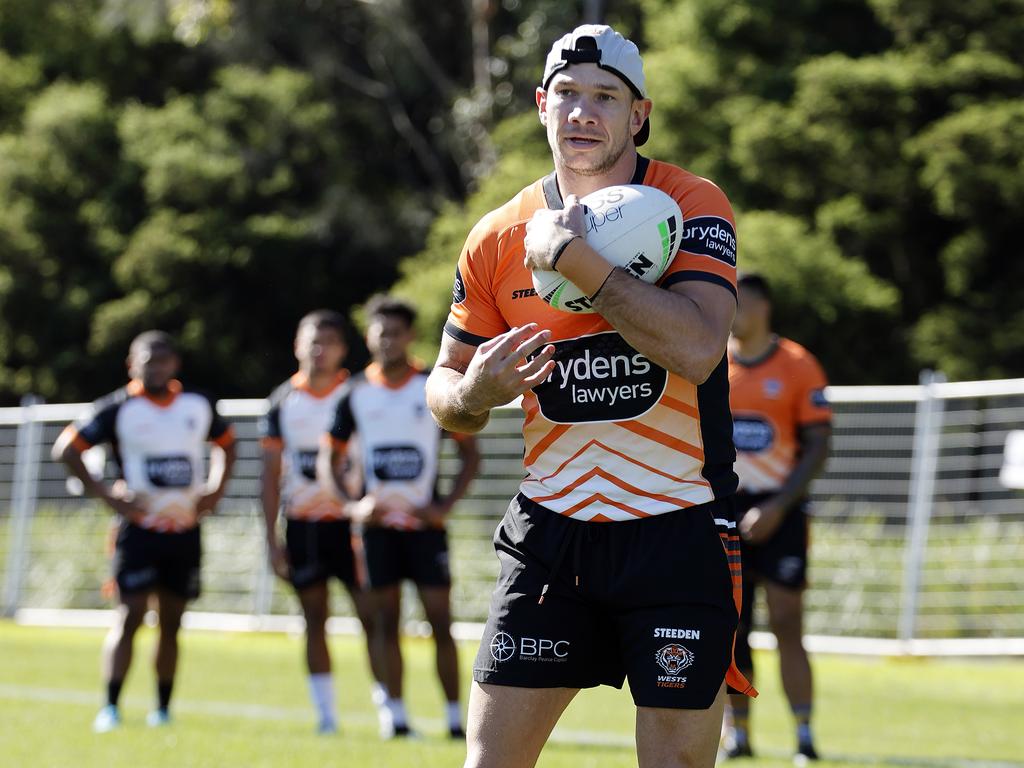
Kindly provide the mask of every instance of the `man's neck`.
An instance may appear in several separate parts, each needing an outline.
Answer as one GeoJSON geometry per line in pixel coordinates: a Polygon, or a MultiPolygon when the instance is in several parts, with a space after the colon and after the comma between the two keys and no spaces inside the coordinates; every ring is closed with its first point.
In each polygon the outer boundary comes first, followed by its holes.
{"type": "Polygon", "coordinates": [[[392,383],[399,382],[406,377],[413,366],[408,358],[403,359],[387,364],[381,361],[377,362],[382,374],[386,380],[392,383]]]}
{"type": "Polygon", "coordinates": [[[755,361],[764,356],[773,346],[778,338],[769,329],[752,334],[742,339],[733,336],[729,342],[734,356],[742,361],[755,361]]]}
{"type": "Polygon", "coordinates": [[[613,167],[606,172],[599,175],[591,175],[579,174],[565,167],[556,160],[555,165],[559,191],[563,199],[571,194],[581,197],[609,186],[630,184],[635,173],[639,154],[634,149],[625,151],[613,167]]]}
{"type": "Polygon", "coordinates": [[[307,369],[303,368],[301,371],[305,377],[309,387],[314,390],[322,390],[328,388],[334,381],[338,374],[338,371],[307,369]]]}

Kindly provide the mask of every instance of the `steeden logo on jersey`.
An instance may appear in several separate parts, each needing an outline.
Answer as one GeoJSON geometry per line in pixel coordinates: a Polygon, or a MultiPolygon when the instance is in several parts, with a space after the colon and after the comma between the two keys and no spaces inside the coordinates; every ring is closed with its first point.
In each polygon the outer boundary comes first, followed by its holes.
{"type": "Polygon", "coordinates": [[[534,389],[543,417],[555,423],[574,423],[620,421],[639,417],[657,404],[667,386],[667,372],[634,349],[617,332],[607,332],[555,342],[554,368],[548,378],[534,389]]]}

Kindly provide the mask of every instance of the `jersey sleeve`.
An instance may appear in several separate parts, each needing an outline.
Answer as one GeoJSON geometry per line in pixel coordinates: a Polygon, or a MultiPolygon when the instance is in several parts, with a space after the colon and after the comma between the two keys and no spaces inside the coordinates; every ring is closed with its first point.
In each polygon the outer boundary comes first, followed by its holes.
{"type": "Polygon", "coordinates": [[[289,386],[287,383],[274,390],[268,398],[268,412],[258,421],[258,426],[261,447],[283,449],[283,436],[281,428],[281,407],[289,386]]]}
{"type": "Polygon", "coordinates": [[[352,395],[351,387],[346,389],[339,399],[332,422],[324,438],[340,452],[345,452],[349,441],[357,430],[351,401],[352,395]]]}
{"type": "Polygon", "coordinates": [[[821,366],[818,362],[809,352],[800,361],[798,368],[798,383],[795,422],[800,426],[815,424],[830,423],[832,419],[832,412],[824,391],[827,384],[827,379],[821,366]]]}
{"type": "Polygon", "coordinates": [[[211,411],[211,417],[210,424],[207,435],[207,440],[223,448],[230,446],[235,442],[234,429],[219,413],[217,409],[217,404],[215,399],[203,393],[209,404],[211,411]]]}
{"type": "Polygon", "coordinates": [[[737,244],[735,219],[731,205],[722,190],[708,180],[700,179],[700,183],[676,198],[683,216],[680,235],[681,240],[678,253],[662,278],[661,285],[667,287],[679,282],[696,280],[711,282],[724,287],[736,296],[737,244]]]}
{"type": "Polygon", "coordinates": [[[125,400],[115,395],[96,401],[89,415],[81,419],[67,428],[71,438],[71,442],[81,453],[98,444],[114,442],[116,438],[116,423],[118,410],[125,400]]]}
{"type": "Polygon", "coordinates": [[[460,255],[455,274],[450,311],[444,329],[445,333],[459,341],[476,346],[507,331],[509,327],[498,308],[492,286],[498,258],[498,238],[485,217],[470,233],[460,255]]]}

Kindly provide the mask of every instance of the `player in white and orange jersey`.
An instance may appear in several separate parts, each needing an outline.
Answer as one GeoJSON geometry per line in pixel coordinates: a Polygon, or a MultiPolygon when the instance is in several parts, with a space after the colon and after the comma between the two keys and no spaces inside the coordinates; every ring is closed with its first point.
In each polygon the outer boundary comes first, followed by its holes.
{"type": "MultiPolygon", "coordinates": [[[[332,421],[350,373],[342,366],[348,350],[345,319],[332,310],[316,310],[305,315],[298,324],[293,349],[300,369],[270,395],[268,413],[261,423],[263,464],[261,491],[268,555],[275,573],[294,587],[302,607],[306,630],[306,656],[310,696],[318,713],[318,732],[331,733],[337,730],[335,693],[326,633],[329,604],[328,580],[335,576],[346,588],[366,633],[368,654],[375,681],[382,679],[374,652],[372,618],[368,596],[357,581],[350,522],[337,498],[323,490],[316,477],[316,461],[322,435],[332,421]],[[279,511],[285,519],[285,546],[281,545],[277,528],[279,511]]],[[[373,695],[378,702],[384,699],[383,686],[377,681],[373,695]]]]}
{"type": "Polygon", "coordinates": [[[120,609],[103,648],[103,669],[108,699],[92,724],[97,733],[112,730],[122,723],[117,701],[131,662],[134,635],[143,622],[151,594],[157,597],[160,631],[155,659],[159,703],[146,720],[152,726],[169,723],[169,706],[177,665],[179,627],[187,602],[200,596],[200,519],[213,512],[224,493],[235,455],[233,430],[218,414],[212,399],[186,389],[174,378],[181,363],[171,336],[159,331],[147,331],[132,340],[127,361],[131,383],[96,402],[89,416],[63,430],[53,448],[54,459],[63,461],[88,494],[104,501],[121,519],[116,542],[114,565],[120,609]],[[82,452],[101,443],[110,443],[122,477],[111,486],[92,476],[83,462],[82,452]],[[212,442],[209,476],[202,478],[205,442],[212,442]]]}
{"type": "Polygon", "coordinates": [[[374,362],[347,384],[324,440],[318,468],[327,487],[342,493],[345,479],[338,483],[338,468],[343,466],[352,439],[357,437],[361,484],[354,507],[366,513],[353,515],[358,531],[356,559],[374,611],[380,665],[388,696],[379,712],[382,737],[388,738],[412,736],[403,696],[404,673],[400,644],[401,582],[410,579],[415,585],[435,642],[437,672],[446,701],[446,722],[452,738],[464,738],[459,690],[457,651],[451,632],[451,581],[446,520],[456,502],[463,496],[478,467],[479,457],[475,437],[453,434],[461,466],[450,493],[439,497],[437,486],[443,433],[426,408],[425,393],[426,372],[408,354],[414,338],[415,309],[408,303],[381,295],[369,301],[366,341],[374,362]]]}
{"type": "MultiPolygon", "coordinates": [[[[817,759],[811,731],[812,681],[810,664],[802,642],[803,591],[806,585],[808,546],[807,488],[826,462],[831,428],[831,410],[824,396],[826,377],[815,356],[797,343],[773,334],[771,326],[771,294],[768,282],[761,275],[745,274],[738,281],[738,308],[729,347],[729,378],[739,481],[737,504],[743,566],[743,603],[735,650],[738,667],[750,679],[753,675],[753,662],[748,641],[756,586],[763,584],[771,627],[778,640],[783,687],[797,722],[797,755],[804,759],[817,759]]],[[[725,745],[730,757],[750,756],[749,725],[750,701],[744,697],[732,696],[725,745]]]]}
{"type": "Polygon", "coordinates": [[[609,27],[587,24],[557,40],[549,54],[535,102],[553,154],[555,172],[531,185],[475,225],[459,258],[452,305],[438,362],[428,382],[428,400],[437,420],[447,429],[472,433],[485,426],[491,409],[523,395],[526,477],[494,537],[501,570],[475,668],[469,718],[468,766],[533,766],[556,720],[580,688],[629,681],[636,708],[639,766],[712,766],[728,687],[754,693],[731,662],[739,596],[739,556],[724,547],[733,528],[734,461],[725,351],[735,309],[736,238],[733,215],[726,196],[711,182],[672,165],[641,157],[635,148],[648,138],[650,105],[638,48],[609,27]],[[684,218],[681,250],[657,285],[644,284],[606,262],[583,238],[587,224],[577,198],[607,186],[628,183],[654,185],[677,200],[684,218]],[[574,315],[555,311],[531,291],[531,269],[555,269],[590,296],[596,314],[574,315]]]}

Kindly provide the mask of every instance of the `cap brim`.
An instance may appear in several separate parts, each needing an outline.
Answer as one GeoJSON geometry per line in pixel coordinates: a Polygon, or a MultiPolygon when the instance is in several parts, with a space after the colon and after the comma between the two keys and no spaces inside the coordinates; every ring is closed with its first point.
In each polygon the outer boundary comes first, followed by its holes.
{"type": "Polygon", "coordinates": [[[650,130],[649,118],[646,118],[641,128],[633,138],[634,145],[639,147],[645,144],[649,138],[650,130]]]}

